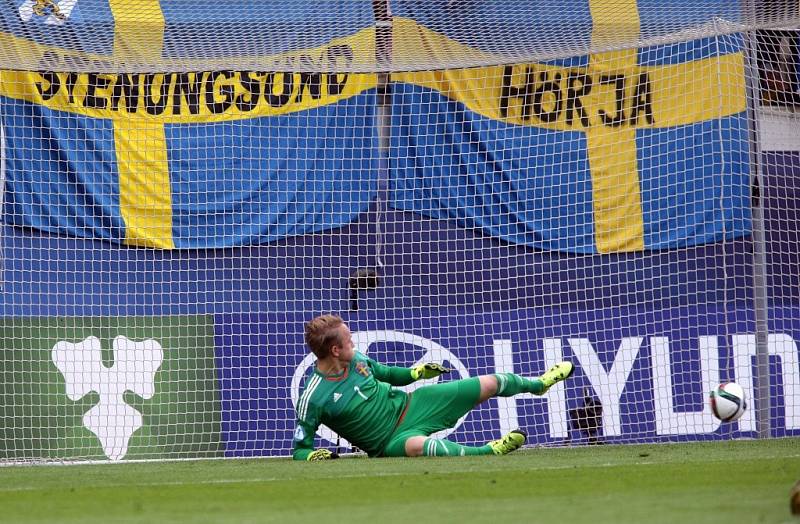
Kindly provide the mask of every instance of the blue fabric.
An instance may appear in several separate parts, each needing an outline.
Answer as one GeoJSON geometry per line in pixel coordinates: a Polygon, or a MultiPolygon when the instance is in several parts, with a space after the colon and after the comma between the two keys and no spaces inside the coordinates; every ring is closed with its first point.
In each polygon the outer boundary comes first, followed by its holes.
{"type": "Polygon", "coordinates": [[[89,54],[96,55],[111,55],[113,51],[114,37],[114,20],[107,0],[81,0],[76,3],[65,22],[61,25],[48,23],[49,16],[32,15],[29,20],[23,20],[18,9],[23,2],[5,2],[0,10],[0,32],[31,41],[41,45],[55,47],[85,56],[89,54]]]}
{"type": "Polygon", "coordinates": [[[32,227],[46,231],[118,241],[125,237],[124,223],[120,213],[118,180],[119,176],[116,165],[112,123],[108,120],[95,119],[52,110],[33,104],[0,97],[6,145],[6,154],[4,220],[9,224],[32,227]]]}
{"type": "Polygon", "coordinates": [[[242,54],[248,56],[269,56],[293,50],[302,50],[324,45],[336,38],[343,38],[375,24],[371,0],[326,0],[322,2],[255,2],[251,0],[203,0],[188,2],[161,2],[166,24],[164,38],[164,56],[170,58],[198,58],[209,59],[242,54]],[[241,40],[231,39],[231,35],[242,35],[241,40]]]}
{"type": "Polygon", "coordinates": [[[392,15],[409,18],[428,29],[441,34],[452,40],[483,51],[510,54],[514,51],[535,49],[552,53],[553,49],[586,49],[591,41],[592,20],[588,1],[542,0],[534,3],[515,0],[458,1],[444,0],[391,0],[392,15]]]}
{"type": "Polygon", "coordinates": [[[649,47],[638,49],[638,65],[643,66],[653,66],[672,65],[714,57],[742,51],[744,43],[741,35],[735,34],[665,45],[649,47]]]}
{"type": "MultiPolygon", "coordinates": [[[[455,220],[461,227],[474,228],[509,242],[543,249],[595,254],[591,175],[584,133],[552,131],[534,127],[509,125],[480,116],[434,90],[406,84],[395,84],[393,135],[392,205],[401,210],[411,211],[435,218],[455,220]]],[[[662,249],[698,244],[750,234],[748,134],[745,115],[737,116],[670,129],[639,129],[636,141],[639,166],[645,249],[662,249]]]]}
{"type": "MultiPolygon", "coordinates": [[[[164,22],[164,47],[162,55],[166,58],[191,58],[214,59],[229,56],[269,56],[288,51],[307,49],[323,45],[334,39],[348,36],[375,25],[371,0],[327,0],[323,2],[255,2],[248,0],[229,0],[222,2],[206,0],[188,2],[160,1],[164,22]],[[231,35],[245,35],[240,42],[231,35]]],[[[4,9],[0,9],[0,32],[43,45],[67,51],[80,58],[86,58],[90,55],[111,56],[114,48],[115,24],[108,0],[81,0],[76,3],[63,23],[53,24],[49,16],[53,9],[47,8],[45,16],[32,15],[28,20],[23,20],[19,12],[21,1],[5,3],[4,9]]]]}
{"type": "Polygon", "coordinates": [[[175,124],[164,126],[169,154],[169,167],[172,189],[174,242],[177,248],[221,247],[267,242],[337,227],[348,223],[367,209],[377,192],[377,146],[374,122],[375,93],[374,89],[340,102],[299,113],[248,120],[246,126],[237,121],[208,124],[175,124]],[[205,151],[215,152],[205,159],[205,151]]]}
{"type": "MultiPolygon", "coordinates": [[[[392,13],[396,16],[410,18],[425,27],[463,44],[487,52],[498,52],[509,56],[515,51],[534,51],[544,54],[552,54],[554,50],[572,49],[576,54],[587,49],[591,43],[593,23],[588,1],[546,0],[533,3],[514,0],[391,0],[392,13]]],[[[735,23],[743,20],[741,3],[724,0],[711,0],[700,2],[687,2],[683,0],[637,0],[641,39],[645,40],[715,23],[717,19],[735,23]]]]}
{"type": "Polygon", "coordinates": [[[639,152],[641,198],[644,221],[646,249],[657,249],[681,247],[741,236],[751,230],[749,167],[747,153],[748,127],[745,114],[669,129],[637,129],[637,148],[639,152]]]}
{"type": "MultiPolygon", "coordinates": [[[[331,105],[275,117],[218,123],[165,125],[172,200],[172,231],[177,248],[212,248],[265,242],[342,226],[366,210],[377,192],[377,147],[374,122],[375,92],[371,90],[331,105]]],[[[5,222],[78,237],[104,239],[119,242],[125,239],[125,228],[120,209],[120,190],[112,121],[61,112],[31,103],[0,97],[7,148],[5,222]]]]}
{"type": "Polygon", "coordinates": [[[454,219],[461,227],[482,229],[486,234],[511,242],[552,250],[594,252],[594,231],[592,215],[592,188],[584,133],[568,133],[533,127],[514,127],[481,116],[435,91],[407,84],[394,84],[392,149],[391,206],[436,218],[454,219]]]}
{"type": "Polygon", "coordinates": [[[694,27],[700,27],[722,21],[735,24],[743,21],[743,13],[746,8],[744,2],[725,0],[706,0],[693,2],[684,0],[637,0],[642,36],[646,38],[656,35],[679,31],[694,27]]]}

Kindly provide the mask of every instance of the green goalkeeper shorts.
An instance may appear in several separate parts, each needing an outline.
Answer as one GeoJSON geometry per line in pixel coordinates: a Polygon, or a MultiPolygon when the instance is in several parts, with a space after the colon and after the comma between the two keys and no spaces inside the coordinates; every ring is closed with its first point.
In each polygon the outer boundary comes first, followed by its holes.
{"type": "Polygon", "coordinates": [[[460,418],[469,412],[478,402],[480,395],[480,381],[478,377],[465,379],[421,387],[410,394],[407,406],[388,442],[382,455],[389,457],[405,457],[405,443],[408,438],[416,436],[428,436],[439,431],[454,427],[460,418]]]}

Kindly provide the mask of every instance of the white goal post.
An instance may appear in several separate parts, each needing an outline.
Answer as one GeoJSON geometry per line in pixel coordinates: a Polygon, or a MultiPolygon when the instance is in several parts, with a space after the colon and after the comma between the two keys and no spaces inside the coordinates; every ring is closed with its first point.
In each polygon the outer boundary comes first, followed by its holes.
{"type": "MultiPolygon", "coordinates": [[[[313,362],[303,344],[303,323],[321,313],[338,313],[349,323],[359,350],[391,366],[441,360],[455,370],[447,380],[503,371],[534,377],[560,359],[574,361],[576,375],[544,396],[494,399],[464,417],[448,436],[462,443],[484,443],[517,426],[527,429],[530,444],[546,446],[800,436],[800,234],[800,16],[796,3],[638,0],[365,0],[193,3],[146,0],[16,0],[14,9],[0,13],[0,96],[2,209],[0,303],[0,464],[289,456],[299,392],[313,362]],[[749,407],[741,419],[729,424],[712,417],[707,392],[728,380],[742,385],[749,407]]],[[[351,448],[327,428],[320,428],[319,446],[351,448]]]]}

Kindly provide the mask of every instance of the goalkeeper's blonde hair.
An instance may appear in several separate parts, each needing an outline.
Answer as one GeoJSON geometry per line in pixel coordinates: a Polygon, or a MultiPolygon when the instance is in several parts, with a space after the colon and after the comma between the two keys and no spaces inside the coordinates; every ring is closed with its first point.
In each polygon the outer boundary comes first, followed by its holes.
{"type": "Polygon", "coordinates": [[[342,318],[336,315],[330,314],[325,314],[317,317],[307,322],[305,326],[304,338],[307,345],[311,351],[319,359],[324,359],[329,355],[330,349],[333,345],[341,343],[339,329],[339,327],[345,323],[342,318]]]}

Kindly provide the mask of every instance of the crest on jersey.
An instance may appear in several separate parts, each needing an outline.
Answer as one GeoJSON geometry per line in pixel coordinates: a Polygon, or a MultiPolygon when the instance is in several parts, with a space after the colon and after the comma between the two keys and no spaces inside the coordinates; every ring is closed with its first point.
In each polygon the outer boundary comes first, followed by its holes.
{"type": "Polygon", "coordinates": [[[355,366],[355,370],[360,374],[366,377],[368,377],[370,374],[369,368],[366,363],[365,363],[361,361],[357,362],[355,366]]]}

